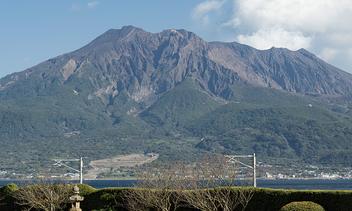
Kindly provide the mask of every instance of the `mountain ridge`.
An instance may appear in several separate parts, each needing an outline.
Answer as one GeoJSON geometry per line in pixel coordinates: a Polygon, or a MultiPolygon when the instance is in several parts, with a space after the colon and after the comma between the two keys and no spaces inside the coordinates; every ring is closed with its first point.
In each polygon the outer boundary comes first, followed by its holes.
{"type": "MultiPolygon", "coordinates": [[[[203,59],[214,63],[222,74],[227,71],[233,79],[240,80],[256,86],[266,87],[304,94],[311,94],[345,96],[352,91],[351,84],[352,76],[324,62],[317,57],[305,50],[292,51],[281,48],[273,48],[266,50],[257,50],[251,47],[237,43],[211,42],[206,42],[191,32],[171,29],[156,33],[151,33],[132,26],[127,26],[120,29],[113,29],[109,30],[85,46],[77,50],[46,61],[40,64],[48,69],[55,69],[58,62],[64,82],[74,73],[79,74],[80,67],[90,65],[99,70],[107,71],[106,65],[114,66],[116,61],[123,62],[128,66],[139,65],[138,69],[146,69],[134,74],[139,83],[142,79],[140,74],[149,71],[144,79],[145,80],[152,76],[151,74],[161,68],[174,70],[172,74],[177,75],[172,79],[177,82],[183,81],[185,75],[192,75],[192,71],[199,72],[201,67],[196,63],[203,59]],[[134,53],[139,54],[133,58],[134,53]],[[166,57],[167,61],[163,62],[166,57]]],[[[0,81],[0,89],[4,89],[18,79],[19,73],[15,73],[12,80],[6,83],[0,81]]],[[[25,70],[26,78],[32,74],[32,69],[41,69],[36,66],[25,70]]],[[[203,82],[203,87],[208,81],[203,82]]],[[[173,83],[168,86],[174,87],[173,83]]],[[[111,67],[116,69],[122,67],[111,67]]],[[[148,90],[157,92],[159,90],[148,90]]]]}
{"type": "Polygon", "coordinates": [[[205,152],[228,153],[250,153],[255,152],[264,159],[285,157],[291,159],[298,159],[305,162],[347,162],[352,161],[350,142],[352,128],[352,75],[328,64],[304,49],[293,51],[281,48],[259,50],[238,43],[206,42],[195,34],[182,29],[169,29],[154,34],[132,26],[109,30],[82,48],[45,61],[35,66],[18,73],[14,73],[0,79],[0,139],[7,144],[1,157],[8,161],[6,152],[10,149],[17,151],[23,156],[34,157],[33,152],[43,153],[43,158],[62,154],[69,156],[87,154],[94,158],[103,158],[121,153],[154,151],[159,153],[161,159],[182,159],[185,152],[189,158],[205,152]],[[21,149],[13,149],[10,143],[22,145],[31,143],[30,148],[35,146],[34,152],[21,149]],[[79,142],[82,149],[73,146],[79,142]],[[335,160],[341,154],[344,160],[335,160]],[[47,146],[49,142],[54,147],[47,146]]]}

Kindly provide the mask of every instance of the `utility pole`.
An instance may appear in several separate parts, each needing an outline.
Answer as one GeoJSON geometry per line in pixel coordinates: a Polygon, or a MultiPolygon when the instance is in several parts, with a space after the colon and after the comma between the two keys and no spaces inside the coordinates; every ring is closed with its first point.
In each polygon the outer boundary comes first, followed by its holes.
{"type": "Polygon", "coordinates": [[[254,152],[252,155],[225,155],[225,157],[229,159],[227,162],[235,164],[238,163],[243,166],[249,168],[253,170],[253,187],[257,187],[256,176],[256,156],[254,152]],[[240,158],[252,158],[253,160],[252,166],[248,164],[242,162],[237,159],[240,158]]]}
{"type": "Polygon", "coordinates": [[[256,187],[257,187],[256,176],[256,155],[257,154],[253,153],[253,186],[256,187]]]}
{"type": "Polygon", "coordinates": [[[75,172],[79,173],[79,178],[80,184],[83,184],[83,157],[80,157],[80,159],[54,159],[55,163],[54,166],[58,166],[59,167],[63,166],[74,171],[75,172]],[[66,164],[65,162],[79,162],[80,164],[80,165],[79,169],[76,169],[66,164]]]}
{"type": "MultiPolygon", "coordinates": [[[[80,184],[83,184],[83,159],[84,158],[80,157],[80,184]]],[[[254,158],[255,160],[255,157],[254,158]]]]}

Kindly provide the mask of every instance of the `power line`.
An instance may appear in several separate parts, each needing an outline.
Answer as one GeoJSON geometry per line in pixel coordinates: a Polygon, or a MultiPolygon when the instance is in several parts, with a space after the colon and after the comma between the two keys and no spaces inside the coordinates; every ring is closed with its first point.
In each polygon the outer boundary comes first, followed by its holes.
{"type": "Polygon", "coordinates": [[[253,186],[255,187],[257,186],[256,179],[256,156],[254,152],[252,155],[225,155],[225,157],[229,159],[227,162],[235,164],[237,163],[247,168],[249,168],[253,170],[253,186]],[[237,159],[240,158],[253,158],[253,161],[252,166],[248,164],[242,162],[237,159]]]}
{"type": "Polygon", "coordinates": [[[80,174],[79,175],[80,184],[83,184],[83,157],[80,157],[80,159],[53,159],[56,163],[52,164],[55,166],[56,166],[60,167],[63,166],[76,172],[80,174]],[[66,164],[65,162],[79,162],[80,164],[80,168],[78,169],[76,169],[66,164]]]}

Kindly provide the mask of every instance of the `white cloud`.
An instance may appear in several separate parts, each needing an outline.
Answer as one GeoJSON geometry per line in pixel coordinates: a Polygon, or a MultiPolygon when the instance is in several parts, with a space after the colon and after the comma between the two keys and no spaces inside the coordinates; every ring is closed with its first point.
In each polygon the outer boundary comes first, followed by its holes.
{"type": "Polygon", "coordinates": [[[234,0],[234,13],[232,17],[229,21],[235,20],[239,24],[235,27],[241,28],[245,28],[255,32],[263,29],[268,30],[272,30],[275,28],[280,28],[289,31],[299,32],[313,36],[323,38],[337,44],[341,42],[345,44],[347,42],[351,43],[352,28],[350,25],[348,20],[352,20],[352,1],[348,0],[341,0],[339,1],[333,0],[252,0],[234,0]]]}
{"type": "Polygon", "coordinates": [[[87,3],[87,7],[91,9],[94,8],[99,5],[99,1],[92,1],[87,3]]]}
{"type": "Polygon", "coordinates": [[[202,24],[207,24],[209,21],[209,13],[215,11],[219,10],[222,6],[224,4],[225,0],[207,0],[197,5],[193,10],[193,18],[197,20],[200,20],[202,24]]]}
{"type": "Polygon", "coordinates": [[[300,32],[290,32],[280,28],[274,28],[269,30],[261,29],[249,35],[237,35],[237,39],[240,43],[244,43],[259,49],[268,49],[272,47],[285,47],[293,50],[297,50],[301,48],[309,48],[311,41],[311,37],[306,37],[300,32]]]}
{"type": "Polygon", "coordinates": [[[324,37],[328,44],[333,45],[335,45],[341,47],[346,47],[346,44],[350,44],[351,47],[352,41],[352,32],[348,32],[336,31],[338,32],[333,32],[327,33],[325,37],[324,37]]]}
{"type": "Polygon", "coordinates": [[[319,55],[319,57],[320,57],[324,60],[329,62],[333,60],[337,55],[338,54],[338,50],[337,49],[329,48],[325,48],[323,49],[322,49],[319,55]]]}
{"type": "Polygon", "coordinates": [[[197,5],[194,10],[196,20],[214,24],[202,25],[210,30],[223,31],[228,37],[228,31],[232,32],[233,40],[256,47],[260,49],[267,49],[273,46],[278,47],[284,47],[294,50],[301,48],[306,48],[326,60],[338,66],[348,67],[352,67],[352,62],[349,49],[352,49],[352,0],[248,0],[216,1],[207,0],[197,5]],[[224,12],[222,17],[210,16],[211,12],[216,11],[221,12],[231,7],[233,8],[232,12],[224,12]],[[211,18],[219,18],[218,20],[208,20],[211,18]],[[215,5],[216,2],[221,5],[215,5]],[[224,24],[217,24],[220,22],[224,24]]]}
{"type": "Polygon", "coordinates": [[[238,27],[241,23],[241,20],[238,18],[234,18],[229,20],[228,21],[222,24],[222,26],[228,27],[232,27],[234,28],[238,27]]]}
{"type": "Polygon", "coordinates": [[[304,32],[321,33],[334,29],[337,30],[345,30],[352,31],[351,27],[348,25],[338,24],[340,20],[344,20],[340,18],[352,18],[352,1],[348,0],[338,0],[340,1],[332,0],[235,0],[234,2],[237,13],[232,17],[234,18],[242,20],[244,24],[248,24],[255,28],[262,27],[283,27],[289,30],[299,30],[304,32]]]}

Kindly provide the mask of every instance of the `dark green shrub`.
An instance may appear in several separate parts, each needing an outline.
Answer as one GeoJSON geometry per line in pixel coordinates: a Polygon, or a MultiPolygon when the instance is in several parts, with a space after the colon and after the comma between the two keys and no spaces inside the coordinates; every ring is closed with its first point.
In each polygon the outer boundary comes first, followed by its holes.
{"type": "Polygon", "coordinates": [[[325,209],[320,205],[316,203],[309,201],[302,201],[298,202],[292,202],[284,206],[279,210],[281,211],[325,211],[325,209]]]}
{"type": "Polygon", "coordinates": [[[86,184],[78,184],[77,186],[79,187],[80,195],[84,196],[94,192],[98,190],[94,188],[93,187],[86,184]]]}
{"type": "Polygon", "coordinates": [[[16,184],[12,183],[9,184],[5,186],[0,188],[0,193],[5,195],[9,195],[17,190],[18,190],[18,186],[16,184]]]}
{"type": "Polygon", "coordinates": [[[291,202],[296,201],[311,201],[319,204],[324,207],[325,210],[332,211],[351,211],[352,203],[352,191],[330,191],[324,190],[320,191],[314,190],[291,190],[259,188],[255,190],[254,195],[252,199],[248,205],[245,211],[266,211],[279,210],[285,205],[291,202]]]}
{"type": "Polygon", "coordinates": [[[119,210],[123,211],[125,206],[125,202],[123,200],[123,191],[127,189],[121,188],[107,188],[105,189],[100,189],[90,193],[86,195],[84,195],[85,199],[84,200],[81,204],[82,209],[85,210],[119,210]]]}
{"type": "Polygon", "coordinates": [[[0,200],[1,198],[0,205],[0,210],[3,211],[9,211],[16,210],[17,208],[14,197],[13,198],[14,193],[18,190],[18,186],[16,184],[12,183],[9,184],[0,188],[0,200]]]}

